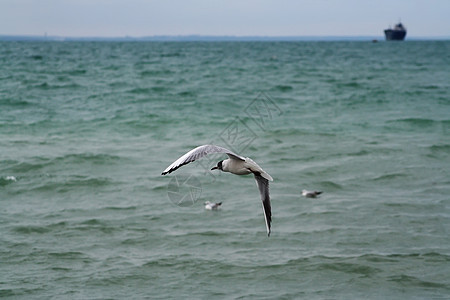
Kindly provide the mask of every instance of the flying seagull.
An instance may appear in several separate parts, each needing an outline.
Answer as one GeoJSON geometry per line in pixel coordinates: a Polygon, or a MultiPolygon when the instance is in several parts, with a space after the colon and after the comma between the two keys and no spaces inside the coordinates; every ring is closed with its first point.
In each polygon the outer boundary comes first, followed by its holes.
{"type": "Polygon", "coordinates": [[[270,236],[271,222],[271,209],[269,191],[269,181],[273,181],[273,178],[251,159],[247,157],[240,156],[225,148],[213,145],[202,145],[188,152],[179,158],[169,166],[162,172],[162,175],[169,174],[182,166],[201,158],[209,154],[216,153],[223,153],[227,154],[229,158],[218,162],[216,166],[210,170],[219,170],[225,172],[229,172],[238,175],[242,175],[253,174],[260,192],[268,237],[270,236]]]}
{"type": "Polygon", "coordinates": [[[217,210],[222,204],[222,202],[214,203],[209,202],[211,201],[207,201],[203,204],[205,204],[205,209],[210,210],[217,210]]]}
{"type": "Polygon", "coordinates": [[[322,194],[322,191],[314,191],[302,190],[302,196],[304,196],[310,198],[315,198],[319,195],[322,194]]]}

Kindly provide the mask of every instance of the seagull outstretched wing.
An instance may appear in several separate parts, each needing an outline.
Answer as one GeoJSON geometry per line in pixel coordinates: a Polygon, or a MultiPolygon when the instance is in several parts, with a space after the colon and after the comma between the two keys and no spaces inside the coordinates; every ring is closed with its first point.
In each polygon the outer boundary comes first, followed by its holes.
{"type": "Polygon", "coordinates": [[[213,153],[223,153],[228,154],[229,158],[238,160],[245,161],[245,158],[236,154],[229,150],[225,148],[213,145],[202,145],[188,152],[179,158],[164,170],[161,175],[165,175],[170,173],[174,171],[182,166],[194,161],[207,155],[213,153]]]}
{"type": "Polygon", "coordinates": [[[269,192],[269,181],[265,178],[258,174],[254,174],[256,182],[260,192],[260,196],[262,201],[263,210],[265,219],[266,227],[268,236],[270,236],[271,223],[271,219],[272,215],[271,212],[271,208],[269,192]]]}

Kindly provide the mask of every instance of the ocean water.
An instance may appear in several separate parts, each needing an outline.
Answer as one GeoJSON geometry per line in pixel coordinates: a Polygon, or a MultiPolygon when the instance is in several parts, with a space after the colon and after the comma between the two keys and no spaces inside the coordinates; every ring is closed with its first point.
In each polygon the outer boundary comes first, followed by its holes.
{"type": "Polygon", "coordinates": [[[450,299],[450,41],[405,42],[203,42],[0,42],[0,298],[11,299],[377,299],[450,299]],[[165,177],[160,173],[178,157],[200,144],[215,143],[254,159],[275,179],[270,184],[273,219],[271,237],[267,237],[258,191],[252,176],[237,176],[207,171],[224,157],[216,154],[188,165],[165,177]],[[301,189],[320,190],[324,193],[315,199],[301,197],[301,189]],[[205,211],[204,201],[224,202],[220,211],[205,211]]]}

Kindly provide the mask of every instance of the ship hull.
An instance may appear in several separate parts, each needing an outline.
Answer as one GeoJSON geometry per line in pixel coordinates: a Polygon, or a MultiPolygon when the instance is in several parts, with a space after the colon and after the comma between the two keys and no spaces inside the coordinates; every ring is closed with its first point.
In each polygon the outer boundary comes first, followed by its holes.
{"type": "Polygon", "coordinates": [[[384,31],[386,39],[387,40],[396,40],[403,41],[406,35],[406,31],[402,30],[396,30],[388,29],[384,31]]]}

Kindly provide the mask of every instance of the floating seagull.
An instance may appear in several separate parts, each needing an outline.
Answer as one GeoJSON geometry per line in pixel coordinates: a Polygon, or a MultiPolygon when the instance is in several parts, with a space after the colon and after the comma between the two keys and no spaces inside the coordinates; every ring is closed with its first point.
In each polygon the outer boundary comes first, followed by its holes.
{"type": "Polygon", "coordinates": [[[203,204],[205,204],[205,209],[210,210],[217,210],[222,204],[222,202],[216,203],[212,203],[209,201],[207,201],[203,204]]]}
{"type": "Polygon", "coordinates": [[[5,180],[10,181],[15,181],[13,182],[17,181],[16,177],[12,176],[7,176],[6,175],[5,180]]]}
{"type": "Polygon", "coordinates": [[[310,198],[315,198],[319,195],[322,194],[322,191],[314,191],[302,190],[302,196],[304,196],[310,198]]]}
{"type": "Polygon", "coordinates": [[[240,156],[227,149],[213,145],[202,145],[186,153],[174,162],[162,172],[162,175],[166,175],[187,164],[205,156],[208,154],[217,153],[224,153],[228,155],[228,159],[219,161],[216,166],[210,170],[219,170],[225,172],[229,172],[238,175],[242,175],[253,174],[260,192],[268,237],[270,236],[271,220],[271,209],[269,191],[269,181],[273,181],[273,178],[251,159],[247,157],[240,156]]]}

